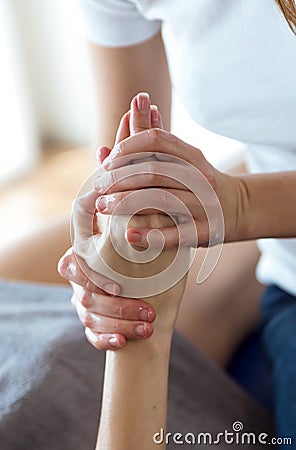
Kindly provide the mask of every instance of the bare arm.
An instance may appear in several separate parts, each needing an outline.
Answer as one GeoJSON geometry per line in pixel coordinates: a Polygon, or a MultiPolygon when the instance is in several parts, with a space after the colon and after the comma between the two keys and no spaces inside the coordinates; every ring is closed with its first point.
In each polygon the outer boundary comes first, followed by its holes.
{"type": "Polygon", "coordinates": [[[96,99],[96,130],[94,139],[97,144],[103,144],[113,147],[114,139],[119,122],[123,114],[128,110],[132,98],[139,92],[149,92],[152,104],[157,104],[161,112],[165,130],[170,128],[171,86],[165,51],[160,32],[157,35],[143,43],[134,46],[118,48],[107,48],[90,43],[89,45],[93,69],[94,83],[96,99]]]}
{"type": "MultiPolygon", "coordinates": [[[[133,341],[129,340],[124,348],[117,351],[108,351],[106,357],[105,375],[100,426],[96,450],[128,450],[132,449],[151,450],[155,448],[165,449],[165,443],[157,444],[153,441],[153,435],[162,429],[166,431],[168,371],[171,337],[179,305],[183,292],[185,280],[181,280],[175,287],[157,296],[147,299],[157,309],[157,317],[152,337],[144,341],[133,341]]],[[[165,251],[161,258],[164,260],[168,258],[165,251]]],[[[141,266],[140,270],[145,272],[146,268],[141,266]]],[[[135,273],[131,267],[131,275],[135,273]]]]}
{"type": "MultiPolygon", "coordinates": [[[[179,306],[185,286],[185,280],[184,276],[175,285],[177,273],[171,270],[165,279],[169,281],[169,288],[158,293],[160,282],[149,281],[155,289],[155,294],[145,300],[154,307],[157,314],[153,336],[145,341],[129,341],[124,348],[116,352],[107,351],[104,386],[100,425],[97,446],[97,450],[110,450],[138,448],[142,450],[150,450],[154,448],[165,448],[165,442],[160,446],[153,441],[153,435],[166,428],[168,368],[171,338],[179,306]]],[[[100,237],[101,241],[100,253],[104,260],[112,269],[132,278],[144,278],[156,275],[170,265],[176,254],[176,250],[163,251],[159,256],[149,262],[140,264],[132,261],[132,250],[130,246],[123,258],[114,250],[113,243],[110,239],[108,223],[104,221],[104,215],[98,214],[99,228],[102,229],[101,224],[106,224],[105,233],[100,237]]],[[[135,133],[152,126],[149,109],[146,113],[137,111],[137,101],[142,95],[132,101],[131,114],[128,129],[135,133]]],[[[144,225],[156,228],[172,224],[172,220],[165,215],[156,214],[148,216],[140,215],[132,217],[132,222],[139,226],[144,225]]],[[[117,224],[113,238],[119,243],[124,237],[125,229],[123,216],[116,217],[117,224]]],[[[121,125],[122,130],[118,132],[119,140],[126,135],[125,125],[127,120],[122,120],[121,125]]],[[[188,251],[183,251],[181,267],[185,267],[188,259],[188,251]]],[[[144,295],[142,286],[139,291],[139,297],[144,295]]],[[[88,330],[90,340],[93,338],[88,330]]]]}
{"type": "Polygon", "coordinates": [[[296,236],[296,171],[263,174],[245,175],[237,177],[241,186],[240,193],[239,223],[236,240],[264,238],[272,237],[277,238],[288,238],[296,236]]]}

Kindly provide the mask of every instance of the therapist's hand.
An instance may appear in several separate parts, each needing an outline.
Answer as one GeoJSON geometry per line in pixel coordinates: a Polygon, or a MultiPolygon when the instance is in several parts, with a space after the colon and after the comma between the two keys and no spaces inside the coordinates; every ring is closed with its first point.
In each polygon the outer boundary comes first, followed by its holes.
{"type": "MultiPolygon", "coordinates": [[[[106,170],[102,176],[96,180],[95,187],[101,195],[97,202],[97,209],[104,214],[112,214],[120,202],[120,214],[128,214],[137,209],[142,209],[144,214],[156,214],[156,208],[143,209],[143,199],[149,195],[149,188],[154,187],[160,191],[151,191],[151,199],[159,197],[166,212],[176,217],[178,226],[172,226],[160,229],[163,234],[165,247],[188,246],[196,247],[215,244],[215,235],[219,235],[221,240],[221,221],[215,221],[218,216],[222,217],[222,229],[224,216],[225,235],[225,242],[239,240],[241,219],[244,208],[246,194],[242,180],[238,177],[228,175],[217,170],[208,162],[200,150],[182,141],[172,134],[161,129],[149,129],[127,138],[116,145],[105,160],[103,165],[106,170]],[[155,156],[155,160],[150,162],[141,162],[141,152],[155,156]],[[139,194],[133,202],[128,201],[129,194],[137,190],[142,190],[142,197],[139,194]],[[213,241],[209,242],[210,235],[208,217],[205,211],[210,212],[213,219],[210,223],[213,241]],[[195,187],[195,194],[179,180],[185,181],[189,185],[195,187]],[[184,210],[178,204],[187,206],[188,215],[184,214],[184,210]],[[163,176],[164,171],[170,176],[163,176]],[[178,199],[177,204],[174,197],[178,199]]],[[[125,235],[129,242],[144,247],[148,246],[147,236],[151,229],[130,227],[125,235]]],[[[157,248],[163,245],[163,239],[159,233],[151,233],[148,240],[151,247],[157,248]]]]}
{"type": "MultiPolygon", "coordinates": [[[[85,266],[85,262],[70,248],[60,260],[58,267],[60,275],[69,281],[73,288],[72,302],[82,323],[85,327],[87,340],[96,348],[100,350],[115,350],[123,347],[128,339],[144,339],[150,337],[153,332],[152,323],[155,319],[155,310],[151,305],[142,300],[120,297],[120,286],[104,277],[94,273],[88,268],[84,271],[80,268],[85,266]],[[103,289],[99,288],[89,280],[99,278],[99,284],[103,289]]],[[[139,94],[131,101],[131,111],[124,115],[121,121],[116,138],[116,143],[137,132],[153,127],[162,127],[161,116],[155,107],[150,108],[150,101],[147,94],[139,94]],[[139,110],[140,103],[143,109],[139,110]]],[[[112,150],[107,147],[102,147],[98,150],[97,157],[101,164],[112,150]]]]}

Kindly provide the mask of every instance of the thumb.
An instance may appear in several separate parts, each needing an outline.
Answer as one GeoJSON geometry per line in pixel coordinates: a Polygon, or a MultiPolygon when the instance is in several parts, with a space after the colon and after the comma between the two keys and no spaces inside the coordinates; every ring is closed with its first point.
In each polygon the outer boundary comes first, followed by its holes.
{"type": "Polygon", "coordinates": [[[151,121],[150,108],[151,104],[149,95],[146,93],[140,93],[131,100],[130,124],[130,134],[133,135],[140,132],[151,128],[151,121]]]}

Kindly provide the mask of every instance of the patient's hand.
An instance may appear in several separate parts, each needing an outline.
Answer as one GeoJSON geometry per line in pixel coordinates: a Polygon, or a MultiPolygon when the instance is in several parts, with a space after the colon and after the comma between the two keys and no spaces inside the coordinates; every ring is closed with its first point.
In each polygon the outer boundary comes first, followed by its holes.
{"type": "MultiPolygon", "coordinates": [[[[153,331],[152,324],[156,316],[155,309],[157,310],[159,320],[166,326],[172,327],[175,319],[179,301],[183,291],[184,283],[179,283],[174,287],[175,295],[170,294],[170,298],[176,299],[176,304],[165,302],[167,296],[165,292],[156,298],[150,297],[146,302],[124,297],[119,297],[120,287],[104,277],[100,277],[99,284],[102,290],[89,280],[94,279],[91,273],[87,277],[79,267],[85,261],[76,261],[77,256],[70,251],[62,258],[59,268],[61,275],[70,280],[74,290],[72,301],[82,322],[85,326],[87,338],[96,348],[105,350],[119,348],[125,345],[126,339],[141,339],[150,337],[153,331]],[[107,292],[115,295],[110,296],[107,292]]],[[[121,121],[117,135],[117,143],[130,135],[151,127],[162,127],[161,118],[156,109],[150,110],[149,98],[144,94],[140,94],[131,102],[131,112],[126,114],[121,121]],[[140,111],[137,103],[147,104],[145,109],[140,111]]],[[[158,228],[165,223],[169,223],[172,219],[158,214],[153,216],[143,216],[140,220],[151,221],[153,227],[158,228]]],[[[128,274],[137,277],[143,274],[143,265],[137,263],[132,266],[123,264],[127,268],[128,274]]],[[[101,147],[98,156],[101,164],[111,151],[106,147],[101,147]]],[[[111,266],[117,258],[110,256],[110,247],[105,246],[105,256],[111,258],[110,262],[111,266]]],[[[154,275],[157,264],[152,263],[150,267],[154,275]]],[[[161,257],[162,261],[167,260],[169,256],[161,257]]],[[[117,259],[117,263],[122,265],[122,261],[117,259]]],[[[173,257],[174,249],[169,259],[173,257]]],[[[144,271],[147,272],[147,264],[144,271]]]]}

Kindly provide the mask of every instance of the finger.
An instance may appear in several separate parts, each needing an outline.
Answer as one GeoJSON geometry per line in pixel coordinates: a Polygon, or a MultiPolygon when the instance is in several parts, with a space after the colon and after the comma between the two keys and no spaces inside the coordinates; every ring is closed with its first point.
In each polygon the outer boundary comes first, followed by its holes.
{"type": "Polygon", "coordinates": [[[192,166],[177,164],[169,162],[165,163],[158,161],[146,161],[146,162],[120,167],[111,171],[106,171],[100,176],[95,179],[94,186],[97,191],[102,194],[123,191],[140,189],[146,187],[150,187],[154,186],[186,190],[188,185],[193,187],[200,179],[205,185],[205,178],[197,169],[192,166]]]}
{"type": "MultiPolygon", "coordinates": [[[[137,106],[138,102],[136,96],[132,102],[133,113],[131,118],[131,110],[125,113],[120,122],[116,136],[115,143],[117,144],[131,135],[130,126],[130,119],[133,127],[132,134],[138,133],[136,123],[141,119],[142,123],[140,131],[144,129],[148,129],[151,127],[149,126],[163,128],[163,125],[161,116],[156,105],[151,105],[150,110],[150,121],[148,116],[145,121],[143,117],[137,117],[141,115],[138,111],[137,106]]],[[[102,164],[106,157],[108,157],[112,149],[106,146],[100,146],[96,152],[96,159],[102,164]]]]}
{"type": "Polygon", "coordinates": [[[105,214],[112,214],[116,209],[116,214],[133,214],[136,210],[138,214],[154,214],[187,215],[197,217],[205,216],[204,210],[196,196],[192,192],[178,189],[154,188],[148,188],[138,191],[134,190],[114,193],[110,195],[106,194],[98,198],[96,202],[96,207],[99,212],[105,214]],[[153,205],[153,207],[145,208],[145,205],[153,205]]]}
{"type": "Polygon", "coordinates": [[[132,227],[127,229],[126,238],[130,243],[134,243],[145,248],[147,247],[156,248],[175,248],[179,246],[182,247],[196,247],[200,246],[206,242],[208,242],[208,229],[207,225],[201,225],[198,229],[196,222],[191,221],[172,227],[167,227],[160,229],[155,233],[149,228],[132,227]]]}
{"type": "MultiPolygon", "coordinates": [[[[132,134],[136,134],[137,123],[140,119],[137,104],[137,98],[135,97],[132,102],[133,111],[132,120],[133,131],[131,134],[130,127],[130,121],[131,111],[126,112],[121,119],[117,132],[116,136],[115,143],[116,144],[127,138],[132,134]]],[[[143,129],[149,129],[151,125],[151,127],[159,128],[163,128],[163,125],[161,116],[156,105],[151,105],[150,110],[150,119],[142,120],[143,126],[139,131],[143,131],[143,129]]],[[[106,146],[100,146],[96,152],[96,159],[102,164],[105,158],[108,157],[112,149],[106,146]]]]}
{"type": "Polygon", "coordinates": [[[106,146],[99,146],[96,152],[96,158],[101,165],[107,156],[108,157],[111,152],[112,149],[106,146]]]}
{"type": "MultiPolygon", "coordinates": [[[[116,143],[129,137],[130,129],[129,123],[125,123],[130,119],[130,117],[134,118],[138,113],[135,106],[134,107],[133,113],[132,117],[130,110],[123,118],[123,123],[119,126],[126,129],[122,131],[118,130],[116,141],[116,143]]],[[[156,105],[151,105],[150,110],[150,119],[151,127],[159,128],[163,128],[163,125],[161,116],[156,105]]],[[[103,163],[106,157],[108,157],[112,150],[108,147],[104,146],[105,147],[100,147],[97,151],[99,162],[103,163]]],[[[135,158],[130,162],[134,163],[140,159],[147,160],[147,157],[154,155],[151,151],[150,155],[146,152],[144,157],[139,155],[135,155],[135,158]]],[[[162,160],[172,160],[172,157],[169,157],[169,155],[164,155],[162,160]]],[[[149,126],[149,119],[146,122],[147,130],[149,126]]]]}
{"type": "Polygon", "coordinates": [[[121,119],[117,132],[115,142],[116,144],[120,142],[130,136],[130,111],[126,112],[121,119]]]}
{"type": "Polygon", "coordinates": [[[74,304],[79,301],[89,313],[96,313],[101,315],[120,319],[153,322],[156,316],[153,307],[144,301],[119,297],[110,296],[103,292],[97,293],[89,291],[78,285],[73,284],[73,288],[75,295],[74,304]]]}
{"type": "Polygon", "coordinates": [[[163,124],[161,116],[156,105],[151,105],[150,109],[150,113],[151,127],[154,128],[163,128],[163,124]]]}
{"type": "Polygon", "coordinates": [[[131,104],[130,125],[129,123],[130,130],[130,134],[133,135],[140,132],[151,128],[150,105],[150,101],[149,94],[143,92],[138,94],[132,99],[131,104]]]}
{"type": "Polygon", "coordinates": [[[114,295],[120,294],[121,289],[119,285],[113,281],[95,272],[88,268],[82,258],[75,254],[74,253],[72,247],[62,256],[58,264],[58,271],[62,277],[69,281],[77,284],[92,292],[103,293],[108,293],[114,295]],[[92,282],[92,280],[99,280],[98,286],[102,286],[102,289],[92,282]],[[85,271],[85,266],[87,268],[85,271]]]}
{"type": "MultiPolygon", "coordinates": [[[[71,234],[73,250],[77,262],[81,270],[89,281],[90,278],[94,284],[112,294],[116,294],[120,292],[119,286],[115,284],[106,277],[90,269],[84,258],[80,258],[79,255],[87,255],[91,254],[93,243],[93,237],[94,233],[97,240],[101,234],[97,227],[94,227],[96,208],[95,204],[97,196],[96,191],[90,191],[76,199],[73,204],[71,234]]],[[[75,272],[75,264],[70,264],[64,278],[71,276],[71,270],[75,272]]]]}
{"type": "Polygon", "coordinates": [[[116,350],[125,346],[126,342],[126,340],[124,336],[120,334],[108,334],[96,333],[92,332],[89,328],[85,328],[85,333],[86,337],[90,344],[92,344],[96,349],[101,350],[116,350]]]}
{"type": "Polygon", "coordinates": [[[142,131],[142,132],[128,138],[115,146],[108,157],[104,162],[104,167],[109,170],[115,167],[111,165],[111,161],[114,164],[117,159],[121,156],[129,155],[130,159],[133,160],[133,154],[138,153],[140,148],[142,152],[153,152],[166,153],[186,161],[192,164],[201,166],[201,164],[205,162],[202,152],[198,149],[186,143],[172,134],[158,128],[151,128],[150,130],[142,131]]]}
{"type": "Polygon", "coordinates": [[[83,257],[77,260],[81,269],[85,274],[87,278],[92,280],[93,283],[100,287],[108,285],[108,279],[100,274],[90,270],[87,262],[90,254],[95,258],[97,257],[96,246],[95,248],[94,239],[98,240],[101,234],[98,228],[96,234],[94,228],[95,216],[96,210],[95,203],[97,196],[96,191],[90,191],[76,199],[73,203],[71,229],[71,239],[73,248],[73,252],[75,255],[83,257]],[[93,277],[90,278],[92,273],[93,277]]]}
{"type": "Polygon", "coordinates": [[[79,238],[82,240],[86,240],[94,234],[93,225],[94,216],[96,211],[95,204],[96,200],[98,196],[96,191],[90,191],[85,194],[75,199],[72,205],[72,221],[75,232],[74,234],[74,238],[79,238]]]}
{"type": "Polygon", "coordinates": [[[152,324],[148,322],[138,321],[132,321],[121,319],[115,319],[110,317],[99,315],[100,314],[91,313],[79,303],[76,303],[76,309],[77,313],[80,320],[84,326],[91,329],[91,331],[99,333],[118,333],[124,335],[128,339],[134,339],[147,338],[151,336],[153,329],[152,324]]]}

